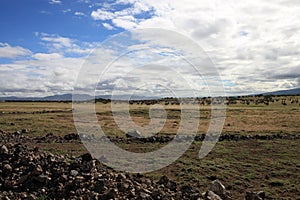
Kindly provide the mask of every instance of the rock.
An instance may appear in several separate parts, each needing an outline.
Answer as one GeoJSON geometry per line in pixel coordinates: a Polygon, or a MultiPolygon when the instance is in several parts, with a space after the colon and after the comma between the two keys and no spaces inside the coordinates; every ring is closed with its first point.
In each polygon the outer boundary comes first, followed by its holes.
{"type": "Polygon", "coordinates": [[[4,174],[7,174],[12,172],[12,168],[9,164],[5,164],[3,167],[3,170],[4,174]]]}
{"type": "Polygon", "coordinates": [[[247,191],[245,196],[245,200],[264,200],[265,198],[265,193],[263,192],[258,192],[258,193],[247,191]]]}
{"type": "Polygon", "coordinates": [[[9,180],[5,180],[3,185],[5,189],[6,188],[9,189],[13,189],[14,185],[13,181],[9,180]]]}
{"type": "Polygon", "coordinates": [[[207,191],[204,196],[204,199],[207,200],[223,200],[223,199],[212,191],[207,191]]]}
{"type": "Polygon", "coordinates": [[[21,132],[17,131],[16,132],[15,130],[14,135],[17,136],[21,135],[21,132]]]}
{"type": "Polygon", "coordinates": [[[136,194],[134,190],[130,190],[128,196],[131,200],[132,199],[136,197],[136,194]]]}
{"type": "Polygon", "coordinates": [[[115,189],[111,188],[105,195],[105,198],[108,199],[113,199],[117,198],[118,193],[117,189],[115,189]]]}
{"type": "Polygon", "coordinates": [[[137,199],[140,200],[148,200],[149,199],[150,200],[151,198],[151,196],[150,195],[143,192],[142,192],[138,195],[137,199]]]}
{"type": "Polygon", "coordinates": [[[2,145],[0,151],[1,154],[8,154],[9,153],[8,148],[4,145],[2,145]]]}
{"type": "Polygon", "coordinates": [[[104,191],[105,185],[105,181],[102,179],[101,179],[97,181],[94,186],[94,191],[100,193],[102,193],[104,191]]]}
{"type": "Polygon", "coordinates": [[[18,180],[16,184],[18,185],[23,183],[24,182],[28,180],[29,175],[25,175],[21,176],[19,180],[18,180]]]}
{"type": "MultiPolygon", "coordinates": [[[[6,139],[5,133],[0,133],[0,140],[4,134],[4,141],[9,141],[2,145],[0,150],[1,154],[0,171],[0,198],[13,199],[34,199],[45,196],[49,199],[193,199],[201,199],[201,197],[212,200],[230,199],[228,193],[223,185],[218,181],[213,181],[207,192],[202,197],[196,189],[189,185],[185,185],[179,188],[176,182],[172,181],[166,176],[161,176],[159,181],[155,182],[141,174],[120,173],[102,165],[89,154],[84,154],[79,157],[71,156],[57,156],[46,152],[42,152],[37,148],[30,148],[23,144],[22,137],[26,138],[27,142],[32,140],[22,135],[18,136],[14,136],[9,132],[6,139]],[[17,139],[18,143],[10,143],[12,139],[17,139]]],[[[246,199],[256,199],[258,200],[266,198],[264,192],[252,193],[247,192],[246,199]]],[[[48,137],[40,140],[42,142],[55,137],[50,135],[48,137]]],[[[160,141],[168,141],[168,137],[158,137],[165,138],[160,141]]],[[[55,140],[61,141],[58,136],[55,140]]]]}
{"type": "Polygon", "coordinates": [[[133,131],[128,131],[130,132],[126,133],[126,137],[129,138],[133,137],[136,138],[142,138],[143,137],[139,131],[137,130],[131,130],[133,131]]]}
{"type": "Polygon", "coordinates": [[[79,183],[84,181],[86,179],[82,176],[76,176],[75,180],[77,180],[75,181],[79,183]]]}
{"type": "Polygon", "coordinates": [[[152,196],[156,198],[154,199],[163,199],[161,198],[165,196],[165,192],[163,190],[159,189],[154,189],[152,193],[154,195],[152,196]]]}
{"type": "Polygon", "coordinates": [[[79,139],[79,135],[77,134],[73,134],[75,133],[71,134],[68,134],[64,136],[64,140],[68,140],[66,141],[73,140],[78,140],[79,139]]]}
{"type": "Polygon", "coordinates": [[[86,153],[86,154],[81,155],[82,161],[89,162],[87,161],[92,161],[93,159],[90,153],[86,153]]]}
{"type": "Polygon", "coordinates": [[[184,194],[188,194],[192,193],[192,187],[188,185],[183,185],[180,189],[180,191],[184,194]]]}
{"type": "Polygon", "coordinates": [[[258,196],[264,200],[265,198],[265,192],[264,191],[260,191],[256,194],[258,194],[258,196]]]}
{"type": "Polygon", "coordinates": [[[116,181],[117,180],[118,181],[122,181],[126,180],[126,176],[122,173],[118,174],[116,181]]]}
{"type": "Polygon", "coordinates": [[[77,176],[79,172],[76,170],[71,170],[70,173],[71,176],[77,176]]]}
{"type": "Polygon", "coordinates": [[[40,183],[46,183],[48,181],[48,177],[45,175],[38,175],[40,176],[33,177],[32,180],[33,180],[40,183]]]}
{"type": "Polygon", "coordinates": [[[39,175],[43,173],[43,170],[41,166],[39,165],[38,164],[32,172],[32,175],[39,175]]]}
{"type": "Polygon", "coordinates": [[[123,182],[119,182],[117,185],[119,191],[123,192],[127,191],[128,187],[129,189],[129,184],[123,182]]]}
{"type": "Polygon", "coordinates": [[[169,182],[169,178],[168,177],[164,175],[165,176],[162,176],[158,182],[158,184],[162,184],[166,186],[167,186],[168,182],[169,182]]]}
{"type": "Polygon", "coordinates": [[[151,194],[152,192],[147,189],[143,188],[142,191],[143,192],[147,194],[151,194]]]}
{"type": "Polygon", "coordinates": [[[224,185],[218,180],[213,180],[215,181],[212,181],[210,186],[208,190],[209,191],[211,191],[219,196],[223,199],[225,200],[230,199],[231,199],[229,192],[227,192],[224,185]]]}
{"type": "Polygon", "coordinates": [[[170,180],[168,184],[167,185],[168,188],[172,191],[177,191],[177,183],[171,180],[170,180]]]}
{"type": "Polygon", "coordinates": [[[190,199],[197,200],[203,200],[201,194],[197,193],[193,193],[190,195],[190,199]]]}
{"type": "Polygon", "coordinates": [[[33,194],[30,194],[28,199],[30,200],[34,200],[38,198],[33,194]]]}
{"type": "Polygon", "coordinates": [[[21,132],[22,133],[24,134],[30,132],[26,129],[22,129],[21,132]]]}

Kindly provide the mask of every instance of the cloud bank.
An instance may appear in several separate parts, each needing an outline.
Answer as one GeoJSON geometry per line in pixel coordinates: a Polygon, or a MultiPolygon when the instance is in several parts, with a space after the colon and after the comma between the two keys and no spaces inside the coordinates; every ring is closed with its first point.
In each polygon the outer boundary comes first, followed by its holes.
{"type": "MultiPolygon", "coordinates": [[[[285,0],[263,1],[259,0],[245,1],[229,0],[225,2],[220,0],[200,1],[191,0],[181,1],[167,0],[163,1],[149,0],[117,0],[97,4],[87,1],[81,3],[90,4],[90,12],[89,17],[96,23],[110,31],[123,30],[131,30],[135,28],[162,28],[174,31],[184,35],[197,43],[210,58],[219,72],[228,95],[235,95],[255,93],[300,87],[300,45],[298,41],[300,37],[300,2],[292,0],[285,0]]],[[[71,92],[79,70],[82,64],[86,62],[86,58],[101,41],[97,41],[93,43],[82,42],[69,37],[46,33],[35,33],[42,45],[47,48],[47,52],[33,52],[26,48],[5,43],[0,43],[0,58],[12,61],[0,63],[0,91],[3,96],[15,95],[20,96],[44,96],[53,94],[71,92]],[[13,82],[6,77],[14,77],[13,82]]],[[[130,64],[130,58],[124,58],[119,65],[115,64],[115,71],[98,85],[103,89],[109,91],[118,84],[124,89],[132,87],[119,80],[128,68],[124,65],[130,64]]],[[[145,70],[145,80],[148,73],[163,73],[163,66],[168,66],[188,74],[195,84],[195,75],[182,66],[166,64],[163,57],[157,60],[156,67],[152,66],[151,71],[145,70]]],[[[116,45],[114,48],[100,49],[101,59],[112,60],[121,46],[116,45]]],[[[184,85],[178,82],[171,83],[166,84],[179,90],[184,90],[184,85]]],[[[149,35],[143,35],[150,41],[158,41],[159,37],[153,38],[149,35]]],[[[131,82],[139,84],[140,79],[128,77],[131,82]]],[[[177,44],[176,38],[168,37],[168,42],[177,44]]],[[[58,0],[50,0],[50,4],[63,4],[58,0]]],[[[136,58],[147,58],[147,54],[140,53],[136,58]]],[[[138,46],[131,44],[130,49],[141,48],[142,44],[138,46]]],[[[77,16],[84,16],[82,12],[73,12],[77,16]]],[[[198,89],[203,88],[198,83],[198,89]]],[[[170,53],[168,60],[172,57],[170,53]]]]}
{"type": "Polygon", "coordinates": [[[147,0],[143,1],[135,0],[130,1],[116,1],[115,3],[119,5],[125,4],[131,7],[116,11],[113,4],[109,9],[97,9],[92,12],[91,17],[98,21],[109,20],[113,26],[119,27],[129,30],[133,28],[144,28],[153,27],[164,28],[180,32],[196,41],[207,53],[211,58],[219,70],[224,80],[231,84],[225,84],[227,92],[230,94],[261,92],[295,87],[299,87],[299,74],[296,72],[300,70],[299,53],[300,46],[297,40],[300,36],[300,25],[297,20],[300,19],[300,3],[296,1],[286,0],[265,1],[255,0],[250,2],[231,0],[224,2],[219,0],[207,1],[161,1],[147,0]],[[143,17],[140,13],[148,13],[151,9],[151,15],[147,17],[143,17]]]}

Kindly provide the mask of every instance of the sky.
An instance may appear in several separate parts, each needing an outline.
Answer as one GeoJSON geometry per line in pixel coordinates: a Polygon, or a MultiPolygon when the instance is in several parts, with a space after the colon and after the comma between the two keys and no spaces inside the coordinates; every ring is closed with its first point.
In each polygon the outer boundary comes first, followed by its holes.
{"type": "Polygon", "coordinates": [[[145,93],[153,95],[164,92],[167,96],[175,92],[179,96],[190,95],[184,92],[192,88],[198,96],[206,88],[204,83],[215,81],[216,75],[209,75],[208,67],[217,72],[227,95],[240,95],[295,88],[300,87],[300,2],[296,0],[254,0],[250,1],[230,0],[226,1],[216,0],[187,0],[183,1],[165,0],[114,0],[104,1],[82,0],[0,0],[0,96],[43,96],[70,93],[77,87],[88,87],[97,82],[98,94],[109,94],[114,90],[135,93],[138,88],[145,93]],[[201,65],[204,78],[195,74],[179,56],[190,59],[196,65],[201,65]],[[99,75],[110,62],[114,62],[99,80],[99,75]],[[92,64],[91,57],[96,56],[100,61],[97,66],[92,64]],[[191,58],[187,55],[197,48],[197,52],[191,58]],[[149,31],[136,34],[137,29],[149,31]],[[126,51],[126,55],[120,58],[120,53],[126,51]],[[201,56],[202,62],[193,61],[201,56]],[[77,78],[85,74],[84,81],[77,78]],[[122,34],[125,30],[133,34],[122,34]],[[180,41],[188,45],[181,45],[180,41]]]}

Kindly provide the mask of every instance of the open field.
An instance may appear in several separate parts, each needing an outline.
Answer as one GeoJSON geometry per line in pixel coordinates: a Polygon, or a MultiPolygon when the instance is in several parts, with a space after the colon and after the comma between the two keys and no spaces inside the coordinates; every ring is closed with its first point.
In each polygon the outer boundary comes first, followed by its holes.
{"type": "MultiPolygon", "coordinates": [[[[76,132],[74,125],[72,113],[72,103],[33,102],[6,102],[0,104],[0,128],[7,131],[16,131],[24,128],[31,129],[31,135],[38,135],[51,132],[56,135],[62,135],[76,132]]],[[[269,105],[247,105],[239,103],[227,106],[226,119],[222,133],[255,134],[286,133],[299,133],[300,127],[299,121],[300,117],[300,104],[288,104],[285,106],[278,101],[269,105]]],[[[96,103],[96,110],[99,122],[107,135],[112,135],[125,136],[117,127],[112,116],[110,104],[96,103]]],[[[168,112],[168,118],[164,127],[159,134],[167,135],[176,133],[180,119],[180,106],[176,105],[163,105],[168,112]]],[[[132,104],[130,108],[131,117],[136,124],[141,125],[145,125],[149,123],[149,105],[132,104]]],[[[210,106],[206,105],[200,105],[200,122],[198,132],[202,133],[206,132],[210,121],[210,106]]]]}
{"type": "MultiPolygon", "coordinates": [[[[299,139],[279,138],[268,140],[259,140],[253,139],[233,141],[235,140],[219,141],[210,154],[202,160],[197,157],[201,145],[201,141],[194,142],[185,154],[174,163],[160,170],[145,174],[145,176],[157,181],[161,175],[166,175],[182,185],[190,185],[203,192],[212,180],[219,179],[233,195],[234,199],[241,199],[246,191],[258,191],[262,190],[266,192],[266,199],[300,199],[300,152],[299,139]]],[[[300,108],[299,103],[290,103],[294,99],[300,99],[300,97],[279,97],[267,105],[263,103],[255,105],[255,97],[248,97],[249,105],[240,100],[227,106],[227,115],[222,134],[250,136],[257,135],[300,135],[300,108]],[[282,104],[283,99],[286,99],[286,105],[282,104]]],[[[69,134],[76,133],[72,115],[72,103],[44,102],[1,102],[0,107],[0,130],[11,133],[27,129],[24,134],[30,138],[39,137],[51,133],[55,136],[63,136],[69,134]]],[[[125,134],[115,124],[109,104],[97,103],[96,108],[97,116],[100,124],[106,134],[112,137],[117,137],[125,138],[125,134]]],[[[41,149],[55,154],[67,154],[76,156],[86,152],[84,146],[78,142],[59,143],[53,142],[45,143],[28,143],[29,146],[37,146],[41,149]]],[[[163,129],[157,135],[168,136],[175,135],[178,129],[180,120],[180,107],[176,105],[161,103],[167,111],[168,118],[163,129]]],[[[149,105],[133,103],[130,107],[131,117],[136,124],[145,125],[149,123],[149,105]]],[[[143,152],[157,149],[166,144],[156,143],[121,143],[117,144],[125,149],[135,152],[143,152]]],[[[210,120],[210,105],[199,105],[200,113],[200,121],[198,133],[203,134],[207,130],[210,120]]]]}

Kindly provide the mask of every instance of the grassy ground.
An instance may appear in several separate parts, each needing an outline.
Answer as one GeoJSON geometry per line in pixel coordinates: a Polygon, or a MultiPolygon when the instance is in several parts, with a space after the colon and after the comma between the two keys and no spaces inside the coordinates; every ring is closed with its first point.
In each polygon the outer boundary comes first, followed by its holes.
{"type": "Polygon", "coordinates": [[[235,199],[241,199],[247,190],[258,191],[262,190],[266,192],[268,199],[296,199],[300,197],[300,170],[299,141],[280,140],[268,141],[252,141],[244,141],[232,142],[234,141],[219,142],[214,149],[208,156],[201,160],[197,158],[200,143],[193,144],[189,150],[178,160],[169,166],[158,171],[147,174],[147,176],[158,178],[162,174],[166,174],[182,184],[190,184],[204,192],[211,180],[218,178],[232,193],[235,199]]]}
{"type": "MultiPolygon", "coordinates": [[[[239,104],[227,106],[226,120],[223,129],[223,133],[254,134],[285,133],[299,133],[300,127],[299,121],[300,115],[300,106],[297,104],[289,104],[286,106],[281,105],[278,101],[268,106],[262,105],[245,105],[239,104]]],[[[73,120],[71,103],[20,103],[13,102],[11,103],[0,103],[0,128],[9,131],[16,131],[24,128],[31,129],[31,135],[38,135],[50,132],[56,135],[63,135],[69,133],[75,133],[76,131],[73,120]]],[[[107,135],[112,135],[125,136],[118,128],[111,113],[110,104],[105,104],[97,103],[96,110],[99,122],[101,126],[105,131],[107,135]]],[[[178,130],[180,119],[180,107],[175,105],[164,105],[168,114],[168,118],[165,125],[160,134],[174,134],[178,130]]],[[[136,124],[141,125],[146,125],[150,122],[149,115],[149,106],[145,105],[135,105],[130,106],[131,117],[136,124]]],[[[199,106],[200,110],[200,122],[198,132],[202,133],[206,132],[210,121],[210,106],[199,106]]]]}
{"type": "MultiPolygon", "coordinates": [[[[174,163],[158,171],[152,172],[145,175],[157,180],[162,174],[166,174],[172,179],[177,181],[181,184],[190,184],[202,191],[206,190],[210,181],[216,178],[220,179],[233,194],[239,200],[247,190],[257,191],[262,190],[266,192],[268,199],[300,199],[300,151],[299,140],[287,140],[283,139],[266,141],[260,140],[234,141],[225,141],[219,142],[208,156],[200,160],[197,156],[202,142],[194,142],[187,152],[174,163]]],[[[268,106],[251,104],[247,105],[239,103],[227,106],[227,118],[222,133],[250,135],[255,134],[266,135],[275,133],[300,134],[300,108],[299,104],[281,105],[282,98],[288,99],[289,97],[278,97],[278,100],[268,106]]],[[[40,136],[50,132],[56,135],[63,135],[77,132],[72,119],[72,103],[44,103],[40,102],[20,103],[14,102],[10,103],[0,103],[0,130],[11,132],[29,128],[28,136],[40,136]]],[[[97,103],[96,109],[99,122],[107,135],[124,137],[124,134],[115,124],[111,111],[110,104],[97,103]]],[[[42,144],[31,144],[38,146],[43,150],[58,154],[64,154],[77,155],[86,151],[83,145],[72,143],[58,144],[54,143],[42,144]]],[[[162,104],[167,110],[168,118],[164,127],[159,134],[166,135],[174,135],[178,129],[180,120],[180,106],[162,104]]],[[[145,125],[149,123],[149,106],[135,104],[130,106],[131,117],[136,124],[145,125]]],[[[200,122],[198,132],[203,134],[207,130],[210,119],[210,106],[200,106],[200,122]]],[[[131,151],[142,152],[159,148],[160,144],[136,144],[132,145],[126,144],[117,144],[120,146],[131,151]]]]}

